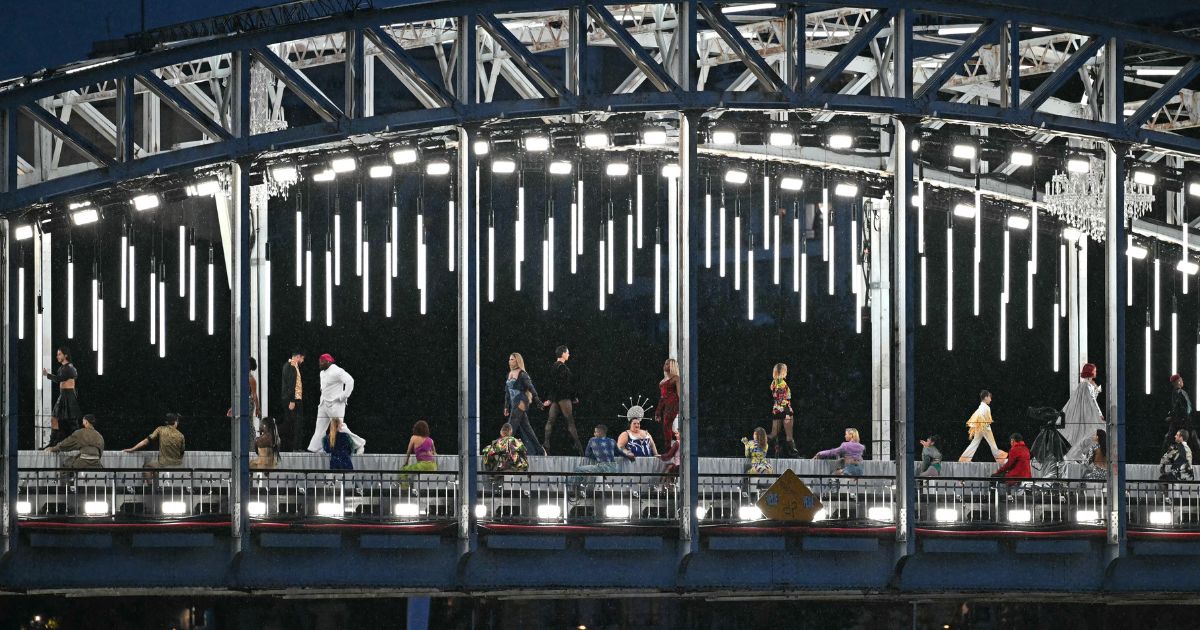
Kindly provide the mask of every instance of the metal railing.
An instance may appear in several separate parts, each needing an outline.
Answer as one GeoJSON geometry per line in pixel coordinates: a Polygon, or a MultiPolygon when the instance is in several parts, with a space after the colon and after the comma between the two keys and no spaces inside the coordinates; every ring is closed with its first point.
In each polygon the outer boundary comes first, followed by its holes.
{"type": "MultiPolygon", "coordinates": [[[[888,524],[894,522],[894,481],[891,477],[816,475],[800,475],[800,479],[822,506],[813,519],[813,524],[820,526],[858,525],[862,526],[888,524]]],[[[778,480],[778,475],[724,474],[720,475],[700,475],[698,482],[699,494],[696,512],[701,525],[722,524],[749,524],[764,518],[757,504],[760,497],[778,480]]]]}
{"type": "Polygon", "coordinates": [[[301,522],[332,519],[385,524],[447,522],[456,520],[458,489],[458,473],[453,471],[409,472],[383,471],[344,471],[256,470],[251,473],[248,511],[251,518],[260,521],[285,522],[301,522]]]}
{"type": "Polygon", "coordinates": [[[1127,502],[1128,525],[1130,529],[1147,530],[1200,530],[1200,481],[1171,481],[1127,480],[1125,487],[1127,502]]]}
{"type": "Polygon", "coordinates": [[[1106,483],[1102,481],[1070,479],[1034,479],[1015,482],[999,478],[949,477],[924,478],[917,477],[916,518],[918,525],[929,528],[960,528],[964,526],[993,528],[1058,527],[1084,528],[1103,527],[1107,513],[1106,483]]]}
{"type": "Polygon", "coordinates": [[[476,516],[480,522],[523,524],[615,524],[660,525],[677,523],[679,506],[677,477],[650,473],[494,473],[484,472],[479,474],[476,516]]]}
{"type": "Polygon", "coordinates": [[[65,518],[106,519],[118,521],[137,520],[178,519],[229,514],[230,474],[228,470],[202,469],[43,469],[19,471],[16,510],[19,518],[28,520],[65,518]]]}

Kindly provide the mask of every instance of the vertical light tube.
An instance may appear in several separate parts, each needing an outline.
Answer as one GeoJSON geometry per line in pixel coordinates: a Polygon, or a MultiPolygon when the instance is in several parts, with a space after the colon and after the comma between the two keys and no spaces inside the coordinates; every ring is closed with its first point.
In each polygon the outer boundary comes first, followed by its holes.
{"type": "Polygon", "coordinates": [[[917,254],[925,255],[925,183],[923,179],[917,181],[916,193],[917,203],[917,254]]]}
{"type": "Polygon", "coordinates": [[[207,334],[210,336],[214,334],[214,254],[212,246],[210,244],[208,253],[207,296],[207,334]]]}
{"type": "Polygon", "coordinates": [[[1053,339],[1053,359],[1052,366],[1054,371],[1058,372],[1060,368],[1060,330],[1059,299],[1053,304],[1052,317],[1053,339]]]}
{"type": "Polygon", "coordinates": [[[72,340],[74,336],[74,272],[73,245],[69,243],[68,248],[67,273],[67,314],[67,337],[72,340]]]}
{"type": "Polygon", "coordinates": [[[416,280],[418,290],[424,291],[424,270],[421,263],[422,254],[424,246],[424,226],[423,213],[419,210],[416,216],[416,235],[417,263],[417,276],[416,280]]]}
{"type": "Polygon", "coordinates": [[[634,278],[634,260],[633,256],[634,246],[634,216],[628,213],[626,225],[626,247],[627,269],[626,277],[627,285],[632,285],[634,278]]]}
{"type": "Polygon", "coordinates": [[[420,314],[424,315],[427,314],[427,296],[428,292],[427,279],[427,248],[423,230],[418,235],[418,280],[420,300],[420,314]]]}
{"type": "MultiPolygon", "coordinates": [[[[570,270],[573,275],[577,273],[578,239],[578,207],[576,202],[572,201],[570,205],[570,233],[569,246],[570,270]]],[[[489,231],[494,231],[493,227],[489,225],[489,231]]]]}
{"type": "Polygon", "coordinates": [[[953,322],[954,302],[953,279],[953,229],[952,224],[948,221],[946,232],[946,347],[947,351],[953,350],[953,322]]]}
{"type": "Polygon", "coordinates": [[[1133,257],[1128,253],[1133,245],[1133,238],[1131,234],[1127,235],[1126,254],[1127,295],[1127,302],[1126,306],[1132,306],[1134,293],[1133,289],[1134,285],[1133,278],[1133,257]]]}
{"type": "Polygon", "coordinates": [[[922,326],[927,325],[927,306],[928,302],[927,287],[927,257],[921,254],[920,259],[920,322],[922,326]]]}
{"type": "Polygon", "coordinates": [[[549,263],[548,246],[548,237],[542,239],[542,266],[543,270],[542,277],[542,307],[543,311],[548,311],[549,305],[549,274],[545,271],[548,267],[549,263]]]}
{"type": "Polygon", "coordinates": [[[98,351],[99,345],[98,315],[99,301],[99,285],[97,265],[93,264],[93,277],[91,282],[92,288],[92,347],[93,351],[98,351]]]}
{"type": "MultiPolygon", "coordinates": [[[[850,262],[851,284],[851,293],[857,297],[860,293],[860,274],[858,270],[859,266],[859,253],[861,249],[858,243],[859,232],[857,218],[853,214],[853,209],[852,214],[850,232],[850,246],[848,252],[851,257],[850,262]]],[[[856,297],[856,308],[859,301],[856,297]]]]}
{"type": "Polygon", "coordinates": [[[766,251],[770,249],[770,227],[771,223],[769,219],[770,215],[770,177],[764,173],[763,180],[763,185],[762,230],[763,250],[766,251]]]}
{"type": "Polygon", "coordinates": [[[154,346],[157,342],[157,318],[158,304],[157,300],[158,286],[158,265],[152,256],[151,260],[149,304],[149,328],[150,344],[154,346]]]}
{"type": "Polygon", "coordinates": [[[325,251],[325,316],[326,326],[331,328],[333,321],[333,314],[332,299],[333,289],[332,251],[328,241],[325,251]]]}
{"type": "Polygon", "coordinates": [[[305,299],[305,322],[312,322],[312,268],[313,264],[312,257],[311,236],[308,237],[306,244],[304,254],[304,259],[305,281],[304,285],[305,299]]]}
{"type": "Polygon", "coordinates": [[[392,308],[393,300],[392,296],[393,284],[390,274],[395,256],[393,255],[394,243],[390,238],[385,244],[385,271],[384,278],[385,300],[385,317],[392,318],[392,308]]]}
{"type": "Polygon", "coordinates": [[[517,217],[516,215],[514,234],[514,286],[516,291],[521,291],[521,263],[524,259],[523,244],[524,238],[524,226],[523,222],[524,208],[524,187],[519,185],[518,190],[517,217]]]}
{"type": "Polygon", "coordinates": [[[122,227],[121,240],[120,265],[119,269],[120,275],[120,294],[119,299],[121,308],[126,308],[127,302],[127,294],[128,286],[127,271],[129,252],[129,238],[127,234],[127,225],[123,224],[122,227]]]}
{"type": "Polygon", "coordinates": [[[1000,362],[1006,361],[1007,353],[1007,308],[1008,306],[1006,296],[1002,294],[1000,297],[1000,362]]]}
{"type": "Polygon", "coordinates": [[[159,326],[158,338],[159,358],[165,358],[166,354],[166,288],[165,284],[166,266],[165,261],[162,266],[159,278],[158,306],[159,310],[158,320],[159,326]]]}
{"type": "Polygon", "coordinates": [[[1149,323],[1145,326],[1144,336],[1145,352],[1144,367],[1145,377],[1144,375],[1145,394],[1149,396],[1152,392],[1152,383],[1151,378],[1152,374],[1151,363],[1151,327],[1149,323]]]}
{"type": "Polygon", "coordinates": [[[613,210],[610,205],[608,212],[607,224],[607,266],[606,270],[607,290],[609,294],[613,294],[615,290],[615,232],[613,210]]]}
{"type": "Polygon", "coordinates": [[[1002,292],[1001,296],[1005,304],[1009,303],[1010,285],[1010,232],[1006,225],[1003,234],[1003,275],[1002,292]]]}
{"type": "Polygon", "coordinates": [[[584,192],[584,181],[581,177],[577,182],[577,198],[576,205],[577,227],[578,231],[576,239],[577,254],[581,257],[584,253],[585,217],[584,192]]]}
{"type": "Polygon", "coordinates": [[[719,210],[719,224],[718,228],[719,240],[719,257],[718,261],[719,271],[719,277],[726,277],[726,209],[723,196],[719,210]]]}
{"type": "Polygon", "coordinates": [[[1038,271],[1038,238],[1039,234],[1038,229],[1038,203],[1031,204],[1031,220],[1030,229],[1031,251],[1030,255],[1031,267],[1031,274],[1036,275],[1038,271]]]}
{"type": "Polygon", "coordinates": [[[184,225],[180,225],[178,232],[178,261],[179,269],[178,273],[179,287],[179,297],[185,297],[187,288],[185,283],[186,269],[186,251],[187,229],[184,225]]]}
{"type": "MultiPolygon", "coordinates": [[[[543,271],[549,275],[548,284],[548,292],[554,292],[556,271],[555,256],[556,251],[555,246],[555,229],[553,207],[547,219],[548,229],[548,235],[547,239],[548,243],[548,258],[546,267],[549,271],[543,271]]],[[[632,268],[632,254],[630,257],[630,265],[632,268]]]]}
{"type": "Polygon", "coordinates": [[[1173,308],[1171,315],[1171,366],[1170,375],[1178,374],[1178,312],[1173,308]]]}
{"type": "Polygon", "coordinates": [[[807,321],[808,270],[806,238],[802,243],[800,255],[800,276],[801,280],[800,287],[800,318],[802,324],[807,321]]]}
{"type": "Polygon", "coordinates": [[[973,263],[974,267],[973,280],[973,314],[977,317],[980,313],[980,277],[982,253],[981,226],[982,207],[981,206],[981,195],[980,191],[976,190],[975,195],[975,235],[974,256],[973,263]]]}
{"type": "Polygon", "coordinates": [[[706,269],[711,269],[712,265],[712,199],[711,194],[706,193],[705,198],[705,213],[704,217],[705,227],[705,265],[706,269]]]}
{"type": "Polygon", "coordinates": [[[754,240],[752,234],[750,234],[746,255],[747,279],[747,317],[749,321],[753,321],[755,308],[754,297],[754,240]]]}
{"type": "Polygon", "coordinates": [[[793,247],[793,292],[800,292],[800,261],[802,254],[800,235],[800,230],[799,217],[798,213],[794,213],[792,225],[793,247]]]}
{"type": "Polygon", "coordinates": [[[104,374],[104,307],[103,286],[101,282],[98,287],[97,314],[96,318],[98,331],[97,336],[97,354],[96,373],[99,377],[104,374]]]}
{"type": "MultiPolygon", "coordinates": [[[[333,235],[333,262],[334,270],[333,277],[335,286],[340,286],[341,282],[341,257],[340,253],[341,235],[341,216],[340,212],[335,212],[334,216],[333,235]]],[[[418,230],[421,226],[420,219],[418,219],[418,230]]],[[[418,217],[422,216],[418,213],[418,217]]],[[[420,203],[420,198],[417,203],[420,203]]]]}
{"type": "MultiPolygon", "coordinates": [[[[195,230],[193,229],[190,234],[188,252],[189,265],[188,284],[188,303],[189,321],[195,321],[196,317],[196,259],[195,230]]],[[[270,246],[268,242],[267,247],[267,272],[266,285],[267,295],[270,296],[270,283],[271,279],[270,268],[270,257],[269,252],[270,246]]],[[[267,302],[268,306],[270,302],[268,298],[267,302]]],[[[269,323],[269,316],[267,320],[269,323]]]]}
{"type": "Polygon", "coordinates": [[[822,253],[823,261],[828,261],[830,258],[830,244],[828,236],[832,234],[832,230],[830,224],[829,199],[829,191],[827,186],[823,186],[822,191],[822,197],[820,209],[822,217],[822,223],[826,238],[822,238],[822,253]]]}
{"type": "MultiPolygon", "coordinates": [[[[1060,242],[1059,263],[1059,285],[1062,291],[1067,291],[1067,246],[1065,241],[1060,242]]],[[[1065,299],[1059,299],[1058,303],[1059,309],[1059,317],[1066,317],[1067,305],[1065,299]]]]}
{"type": "Polygon", "coordinates": [[[735,264],[734,285],[735,290],[741,290],[741,271],[742,267],[741,262],[741,220],[740,211],[735,211],[734,222],[734,260],[735,264]]]}
{"type": "Polygon", "coordinates": [[[658,233],[658,229],[656,227],[655,252],[655,278],[654,287],[655,313],[660,315],[662,304],[662,289],[661,285],[662,271],[662,256],[661,237],[658,233]]]}
{"type": "Polygon", "coordinates": [[[637,238],[636,247],[641,250],[643,246],[643,232],[644,226],[643,219],[644,215],[643,208],[644,204],[643,193],[643,174],[639,171],[636,177],[636,194],[637,198],[636,209],[636,230],[637,238]]]}
{"type": "Polygon", "coordinates": [[[363,239],[361,243],[361,264],[362,286],[362,313],[369,313],[370,294],[369,271],[369,244],[366,238],[367,233],[364,225],[363,235],[363,239]]]}
{"type": "MultiPolygon", "coordinates": [[[[271,334],[272,272],[270,243],[266,242],[264,250],[265,256],[265,266],[262,291],[263,295],[263,335],[268,338],[271,334]]],[[[189,314],[191,322],[195,320],[195,247],[193,241],[190,245],[189,294],[189,314]]],[[[194,241],[194,232],[192,236],[194,241]]]]}
{"type": "Polygon", "coordinates": [[[136,250],[131,234],[128,251],[128,279],[127,283],[128,303],[128,321],[135,322],[136,304],[136,250]]]}
{"type": "Polygon", "coordinates": [[[607,291],[607,285],[605,276],[606,272],[606,254],[607,256],[606,242],[602,232],[602,236],[598,244],[599,248],[598,265],[599,289],[599,310],[604,312],[605,308],[607,291]]]}
{"type": "Polygon", "coordinates": [[[1034,323],[1034,281],[1034,275],[1033,262],[1027,263],[1027,286],[1026,317],[1027,329],[1032,331],[1034,323]]]}
{"type": "MultiPolygon", "coordinates": [[[[488,303],[494,302],[495,296],[495,234],[494,215],[490,215],[488,224],[487,241],[488,258],[487,269],[487,287],[488,303]]],[[[572,270],[574,273],[575,260],[574,251],[572,251],[572,270]]],[[[574,250],[574,239],[572,239],[572,250],[574,250]]]]}
{"type": "MultiPolygon", "coordinates": [[[[827,227],[826,247],[828,264],[827,263],[828,281],[828,295],[835,295],[835,269],[836,265],[835,236],[835,229],[831,222],[827,227]]],[[[826,215],[832,219],[833,212],[829,211],[826,215]]]]}
{"type": "MultiPolygon", "coordinates": [[[[447,222],[448,226],[447,230],[448,238],[448,271],[455,272],[455,254],[457,250],[457,243],[455,237],[455,222],[454,201],[450,200],[448,203],[447,222]]],[[[364,240],[364,249],[366,248],[366,244],[364,240]]]]}
{"type": "Polygon", "coordinates": [[[360,183],[356,189],[355,214],[355,273],[359,276],[363,275],[362,257],[363,229],[362,189],[360,183]]]}
{"type": "Polygon", "coordinates": [[[302,213],[298,208],[295,212],[295,283],[298,288],[303,285],[303,246],[302,213]]]}
{"type": "Polygon", "coordinates": [[[773,234],[774,238],[773,263],[773,283],[778,286],[781,283],[780,276],[781,223],[781,216],[776,212],[773,216],[773,234]]]}
{"type": "Polygon", "coordinates": [[[398,224],[398,211],[396,194],[393,190],[390,224],[392,253],[391,259],[390,272],[391,278],[398,278],[398,247],[399,243],[398,224]]]}
{"type": "Polygon", "coordinates": [[[44,378],[40,371],[43,360],[42,331],[42,313],[38,311],[37,306],[38,300],[35,298],[35,309],[33,326],[34,348],[34,378],[36,391],[41,391],[44,378]]]}
{"type": "Polygon", "coordinates": [[[1154,300],[1153,323],[1153,327],[1156,332],[1160,329],[1161,319],[1161,268],[1160,259],[1156,256],[1153,263],[1154,279],[1153,296],[1154,300]]]}
{"type": "MultiPolygon", "coordinates": [[[[24,339],[25,309],[25,270],[22,262],[18,267],[17,297],[18,325],[18,339],[24,339]]],[[[40,372],[36,378],[41,379],[40,372]]]]}

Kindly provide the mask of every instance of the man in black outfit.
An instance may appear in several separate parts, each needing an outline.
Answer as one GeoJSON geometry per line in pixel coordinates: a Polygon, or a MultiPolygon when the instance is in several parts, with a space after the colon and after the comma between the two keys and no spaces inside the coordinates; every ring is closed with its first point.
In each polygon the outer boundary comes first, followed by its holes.
{"type": "Polygon", "coordinates": [[[1163,449],[1168,448],[1174,441],[1175,434],[1181,429],[1187,430],[1191,438],[1187,441],[1194,454],[1200,446],[1192,429],[1191,417],[1192,405],[1189,397],[1185,389],[1184,381],[1180,375],[1176,374],[1170,377],[1171,391],[1171,397],[1170,410],[1166,418],[1168,430],[1164,438],[1163,449]]]}
{"type": "Polygon", "coordinates": [[[560,414],[566,418],[567,428],[579,455],[583,455],[583,449],[579,439],[573,412],[574,405],[579,403],[570,369],[565,365],[570,355],[569,349],[564,345],[559,345],[556,350],[557,361],[550,366],[550,385],[543,406],[549,410],[544,436],[543,446],[548,452],[552,430],[555,421],[560,414]]]}
{"type": "Polygon", "coordinates": [[[300,367],[305,360],[302,351],[296,350],[291,353],[291,358],[283,365],[280,397],[284,408],[283,419],[278,428],[280,439],[280,452],[299,451],[305,443],[303,422],[304,414],[303,402],[304,398],[304,391],[300,367]]]}

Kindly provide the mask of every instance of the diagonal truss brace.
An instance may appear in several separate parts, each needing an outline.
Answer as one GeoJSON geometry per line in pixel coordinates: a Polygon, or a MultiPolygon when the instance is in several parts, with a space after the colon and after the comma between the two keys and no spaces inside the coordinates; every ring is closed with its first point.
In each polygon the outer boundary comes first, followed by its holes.
{"type": "Polygon", "coordinates": [[[55,115],[45,109],[40,105],[33,102],[20,105],[21,110],[46,128],[55,136],[91,161],[104,167],[111,167],[116,164],[115,160],[107,155],[95,145],[86,139],[55,115]]]}
{"type": "Polygon", "coordinates": [[[222,126],[202,112],[190,101],[184,98],[159,77],[150,72],[141,72],[136,75],[137,80],[143,84],[173,110],[200,131],[214,140],[226,140],[233,136],[222,126]]]}
{"type": "Polygon", "coordinates": [[[896,9],[891,8],[878,11],[846,44],[822,71],[815,75],[808,90],[808,94],[815,95],[825,91],[826,84],[833,78],[839,76],[877,36],[884,27],[890,24],[896,13],[896,9]]]}
{"type": "Polygon", "coordinates": [[[1135,129],[1139,128],[1150,119],[1152,115],[1161,109],[1175,96],[1195,79],[1200,73],[1200,58],[1194,58],[1171,78],[1149,98],[1131,115],[1125,119],[1126,128],[1135,129]]]}
{"type": "Polygon", "coordinates": [[[929,78],[924,81],[915,93],[914,98],[932,100],[944,84],[958,72],[966,61],[975,56],[976,52],[985,44],[995,40],[1001,27],[1001,22],[990,20],[983,25],[954,52],[929,78]]]}
{"type": "Polygon", "coordinates": [[[345,118],[343,111],[335,104],[306,77],[293,68],[270,49],[262,47],[251,50],[253,57],[265,66],[291,89],[295,92],[300,99],[311,108],[326,122],[335,122],[345,118]]]}
{"type": "Polygon", "coordinates": [[[696,9],[704,18],[707,23],[732,49],[742,62],[746,64],[749,70],[764,86],[776,92],[790,95],[793,91],[788,86],[745,38],[732,22],[718,9],[714,7],[710,0],[702,0],[696,4],[696,9]]]}
{"type": "Polygon", "coordinates": [[[419,65],[415,58],[393,38],[378,27],[370,27],[364,30],[364,34],[379,50],[381,59],[393,74],[408,86],[426,108],[445,107],[452,107],[457,104],[456,99],[419,65]]]}
{"type": "Polygon", "coordinates": [[[478,14],[479,25],[486,30],[493,40],[508,53],[517,66],[549,96],[563,98],[567,97],[569,93],[565,86],[553,76],[545,66],[527,49],[525,45],[515,38],[505,25],[492,15],[478,14]]]}
{"type": "Polygon", "coordinates": [[[1077,50],[1021,103],[1021,110],[1026,111],[1035,111],[1050,97],[1054,94],[1086,63],[1094,57],[1104,43],[1104,38],[1092,36],[1086,43],[1081,44],[1077,50]]]}
{"type": "Polygon", "coordinates": [[[589,4],[588,8],[596,23],[614,42],[618,44],[619,48],[660,92],[679,93],[682,89],[660,64],[653,59],[645,50],[614,17],[604,5],[595,5],[589,4]]]}

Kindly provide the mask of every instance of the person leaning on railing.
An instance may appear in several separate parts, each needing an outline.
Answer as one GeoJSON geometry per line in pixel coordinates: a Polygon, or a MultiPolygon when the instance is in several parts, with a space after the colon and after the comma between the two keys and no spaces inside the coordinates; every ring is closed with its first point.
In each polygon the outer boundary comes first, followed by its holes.
{"type": "Polygon", "coordinates": [[[96,429],[96,419],[94,415],[88,414],[82,418],[83,427],[77,430],[57,444],[46,448],[45,452],[78,451],[78,455],[68,458],[64,463],[65,468],[103,468],[101,460],[104,449],[104,439],[96,429]]]}
{"type": "Polygon", "coordinates": [[[168,413],[165,418],[162,425],[158,427],[147,437],[138,442],[135,446],[122,450],[126,453],[132,453],[145,447],[152,441],[156,441],[159,446],[159,454],[157,460],[145,464],[145,468],[173,468],[182,466],[185,449],[185,437],[179,429],[180,415],[176,413],[168,413]]]}
{"type": "Polygon", "coordinates": [[[846,428],[844,435],[844,441],[839,447],[818,452],[812,459],[830,459],[841,458],[843,465],[837,469],[832,474],[850,476],[859,476],[863,475],[862,463],[865,446],[860,443],[860,435],[858,430],[854,428],[846,428]]]}

